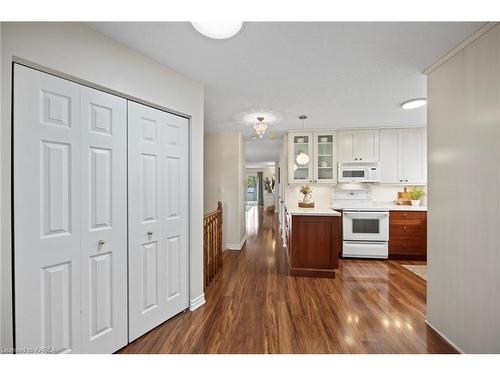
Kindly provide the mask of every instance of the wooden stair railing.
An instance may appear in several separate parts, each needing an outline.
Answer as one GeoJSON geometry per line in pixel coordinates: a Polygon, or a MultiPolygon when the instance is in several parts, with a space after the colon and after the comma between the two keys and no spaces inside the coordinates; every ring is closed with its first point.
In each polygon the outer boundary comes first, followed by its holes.
{"type": "Polygon", "coordinates": [[[218,271],[222,267],[223,257],[222,234],[223,211],[222,204],[220,200],[217,205],[217,210],[208,214],[204,215],[203,225],[204,227],[204,287],[206,288],[214,278],[218,271]]]}

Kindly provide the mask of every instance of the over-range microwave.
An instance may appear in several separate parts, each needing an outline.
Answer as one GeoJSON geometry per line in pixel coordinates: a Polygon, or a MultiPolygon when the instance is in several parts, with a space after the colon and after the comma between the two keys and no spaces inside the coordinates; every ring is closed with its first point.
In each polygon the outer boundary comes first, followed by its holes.
{"type": "Polygon", "coordinates": [[[354,162],[339,162],[338,171],[338,182],[369,182],[373,183],[380,182],[380,162],[372,162],[356,161],[354,162]]]}

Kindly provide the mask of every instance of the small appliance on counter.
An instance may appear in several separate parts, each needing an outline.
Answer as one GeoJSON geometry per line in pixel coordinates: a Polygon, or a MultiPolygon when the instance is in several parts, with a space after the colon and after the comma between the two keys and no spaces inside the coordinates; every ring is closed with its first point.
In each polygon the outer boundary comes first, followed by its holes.
{"type": "Polygon", "coordinates": [[[372,194],[371,190],[367,189],[348,190],[346,189],[335,189],[335,198],[332,209],[342,210],[343,239],[342,246],[342,253],[343,257],[365,258],[375,258],[388,259],[389,224],[389,211],[387,208],[375,207],[373,203],[372,194]]]}

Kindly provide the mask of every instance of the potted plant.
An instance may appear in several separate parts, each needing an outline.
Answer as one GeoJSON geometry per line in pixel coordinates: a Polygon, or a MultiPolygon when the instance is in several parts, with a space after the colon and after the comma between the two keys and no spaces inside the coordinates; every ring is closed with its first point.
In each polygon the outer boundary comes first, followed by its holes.
{"type": "Polygon", "coordinates": [[[266,192],[270,194],[272,194],[274,190],[275,185],[275,181],[273,176],[272,179],[269,179],[269,177],[266,177],[264,180],[264,187],[266,192]]]}
{"type": "Polygon", "coordinates": [[[411,198],[411,202],[412,206],[419,206],[420,204],[421,198],[425,196],[425,194],[424,190],[420,187],[414,187],[410,193],[411,198]]]}
{"type": "Polygon", "coordinates": [[[300,187],[300,193],[304,195],[302,202],[302,204],[310,204],[311,202],[312,194],[312,187],[311,189],[310,185],[305,185],[300,187]]]}

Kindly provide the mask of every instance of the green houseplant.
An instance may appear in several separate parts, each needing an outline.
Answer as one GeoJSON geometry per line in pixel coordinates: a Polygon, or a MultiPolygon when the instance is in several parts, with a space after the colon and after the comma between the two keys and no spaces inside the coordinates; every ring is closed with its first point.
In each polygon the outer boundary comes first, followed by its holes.
{"type": "Polygon", "coordinates": [[[426,195],[422,187],[414,187],[410,193],[411,198],[411,202],[412,206],[419,206],[420,204],[421,198],[422,198],[426,195]]]}

